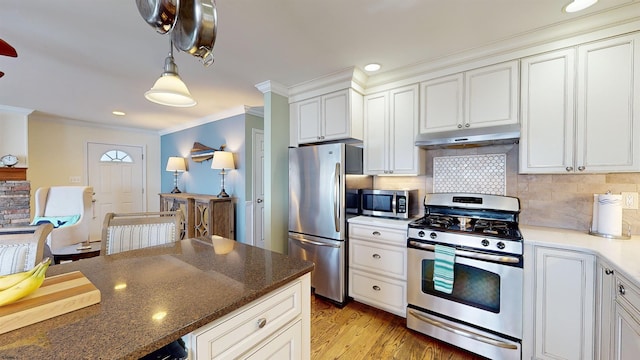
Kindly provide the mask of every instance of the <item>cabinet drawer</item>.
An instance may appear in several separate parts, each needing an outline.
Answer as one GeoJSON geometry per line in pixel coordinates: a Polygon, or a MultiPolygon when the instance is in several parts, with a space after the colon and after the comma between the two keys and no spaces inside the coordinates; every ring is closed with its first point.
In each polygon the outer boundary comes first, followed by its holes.
{"type": "Polygon", "coordinates": [[[383,277],[351,269],[349,272],[349,295],[356,300],[375,307],[382,309],[400,316],[405,317],[406,305],[407,305],[406,296],[406,282],[383,277]]]}
{"type": "Polygon", "coordinates": [[[226,316],[214,324],[206,326],[194,332],[196,353],[194,358],[201,359],[235,358],[264,340],[301,314],[302,308],[301,300],[302,294],[302,285],[300,281],[296,282],[267,296],[265,299],[226,316]]]}
{"type": "Polygon", "coordinates": [[[407,251],[405,246],[393,246],[352,239],[350,243],[349,253],[350,267],[376,273],[387,276],[399,278],[401,280],[406,280],[406,271],[407,251]]]}
{"type": "Polygon", "coordinates": [[[249,360],[263,360],[267,359],[282,360],[295,360],[303,358],[301,342],[302,344],[302,321],[299,320],[265,342],[264,344],[259,345],[255,351],[243,358],[249,360]]]}
{"type": "Polygon", "coordinates": [[[405,246],[406,242],[407,230],[398,230],[381,227],[367,226],[356,224],[351,224],[350,227],[349,238],[356,238],[391,243],[405,246]]]}
{"type": "Polygon", "coordinates": [[[616,276],[616,300],[628,306],[632,309],[639,313],[640,313],[640,289],[639,289],[624,278],[620,276],[616,276]]]}

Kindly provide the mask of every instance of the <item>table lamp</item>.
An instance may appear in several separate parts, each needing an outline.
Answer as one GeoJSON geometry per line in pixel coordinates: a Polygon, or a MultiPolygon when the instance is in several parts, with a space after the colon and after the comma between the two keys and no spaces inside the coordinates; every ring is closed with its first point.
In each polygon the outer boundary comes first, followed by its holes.
{"type": "Polygon", "coordinates": [[[169,157],[166,168],[166,171],[174,171],[174,189],[170,193],[181,193],[178,187],[178,172],[182,172],[186,171],[186,166],[184,158],[180,157],[169,157]]]}
{"type": "Polygon", "coordinates": [[[233,153],[225,151],[214,151],[211,169],[221,169],[220,175],[222,176],[221,190],[217,197],[229,197],[225,190],[224,185],[224,178],[226,174],[225,169],[235,169],[233,157],[233,153]]]}

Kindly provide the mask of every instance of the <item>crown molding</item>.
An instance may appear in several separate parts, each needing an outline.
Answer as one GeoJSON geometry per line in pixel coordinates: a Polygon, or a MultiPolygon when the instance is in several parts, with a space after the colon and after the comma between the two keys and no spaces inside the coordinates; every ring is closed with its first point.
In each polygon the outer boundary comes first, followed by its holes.
{"type": "Polygon", "coordinates": [[[369,76],[357,67],[350,67],[334,73],[311,80],[289,87],[289,103],[296,102],[332,92],[351,88],[364,95],[365,88],[369,76]]]}
{"type": "Polygon", "coordinates": [[[0,105],[0,112],[4,112],[17,114],[27,116],[34,112],[34,109],[31,109],[16,107],[4,105],[0,105]]]}
{"type": "Polygon", "coordinates": [[[269,80],[256,84],[255,87],[264,94],[268,92],[272,92],[285,97],[288,97],[289,95],[287,87],[281,84],[270,80],[269,80]]]}

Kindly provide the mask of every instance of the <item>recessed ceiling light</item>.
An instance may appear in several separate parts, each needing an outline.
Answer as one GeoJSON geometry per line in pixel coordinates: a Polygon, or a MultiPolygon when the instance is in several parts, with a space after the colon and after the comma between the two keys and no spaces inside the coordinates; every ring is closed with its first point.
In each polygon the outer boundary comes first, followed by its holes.
{"type": "Polygon", "coordinates": [[[371,72],[373,72],[378,71],[381,67],[381,65],[376,63],[371,63],[366,65],[365,64],[364,70],[371,72]]]}
{"type": "Polygon", "coordinates": [[[585,9],[595,4],[598,0],[573,0],[573,1],[565,6],[563,10],[568,13],[572,13],[580,11],[585,9]]]}
{"type": "Polygon", "coordinates": [[[116,116],[122,116],[126,115],[126,113],[121,111],[112,111],[112,114],[116,116]]]}

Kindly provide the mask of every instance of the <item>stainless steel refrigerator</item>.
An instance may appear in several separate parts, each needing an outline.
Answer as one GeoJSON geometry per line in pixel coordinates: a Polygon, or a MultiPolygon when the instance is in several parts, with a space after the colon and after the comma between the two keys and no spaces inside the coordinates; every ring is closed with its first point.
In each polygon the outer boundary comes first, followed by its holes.
{"type": "Polygon", "coordinates": [[[316,294],[329,299],[338,304],[344,304],[347,299],[347,246],[346,201],[345,195],[346,185],[346,174],[362,174],[362,149],[357,147],[344,144],[323,144],[289,149],[289,218],[288,255],[314,262],[315,267],[311,275],[311,282],[316,294]]]}

